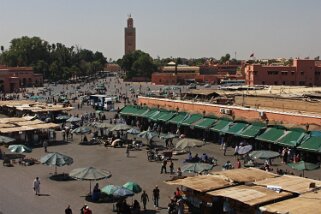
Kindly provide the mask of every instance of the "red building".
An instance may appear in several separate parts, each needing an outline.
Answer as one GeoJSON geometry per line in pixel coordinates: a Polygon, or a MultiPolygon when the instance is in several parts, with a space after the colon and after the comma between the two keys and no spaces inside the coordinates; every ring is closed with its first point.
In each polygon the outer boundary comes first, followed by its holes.
{"type": "Polygon", "coordinates": [[[43,75],[34,73],[32,67],[11,67],[1,66],[0,64],[0,92],[9,93],[18,91],[19,89],[24,87],[41,86],[43,85],[43,75]]]}
{"type": "Polygon", "coordinates": [[[320,61],[305,59],[295,59],[292,66],[268,65],[255,64],[247,65],[245,68],[245,73],[246,83],[249,85],[289,85],[321,86],[321,79],[320,77],[321,73],[321,68],[320,61]]]}

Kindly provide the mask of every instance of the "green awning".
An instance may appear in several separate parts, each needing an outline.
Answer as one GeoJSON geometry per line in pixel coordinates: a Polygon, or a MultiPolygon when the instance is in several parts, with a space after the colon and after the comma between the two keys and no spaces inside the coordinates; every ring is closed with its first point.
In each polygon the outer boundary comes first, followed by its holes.
{"type": "Polygon", "coordinates": [[[191,114],[190,116],[185,119],[182,123],[182,125],[189,126],[198,121],[201,119],[202,119],[203,116],[200,114],[191,114]]]}
{"type": "Polygon", "coordinates": [[[295,131],[288,131],[285,136],[284,136],[277,141],[276,143],[284,146],[290,147],[294,147],[298,146],[301,143],[302,139],[307,135],[303,132],[295,131]]]}
{"type": "Polygon", "coordinates": [[[145,118],[149,118],[150,117],[160,111],[158,110],[160,109],[149,109],[149,110],[142,114],[141,113],[141,117],[145,118]]]}
{"type": "Polygon", "coordinates": [[[239,136],[245,138],[253,138],[257,136],[260,132],[261,130],[265,128],[265,126],[263,125],[249,125],[249,126],[242,130],[241,131],[241,132],[236,134],[239,136]]]}
{"type": "Polygon", "coordinates": [[[212,128],[210,128],[211,131],[220,132],[226,127],[230,125],[231,123],[232,125],[232,121],[226,120],[218,120],[214,125],[212,128]]]}
{"type": "Polygon", "coordinates": [[[168,114],[168,111],[159,111],[156,115],[156,113],[150,116],[149,119],[153,121],[156,121],[161,117],[168,114]]]}
{"type": "Polygon", "coordinates": [[[202,119],[195,124],[195,127],[198,128],[203,129],[207,129],[213,125],[217,120],[212,118],[204,118],[202,119]]]}
{"type": "Polygon", "coordinates": [[[235,122],[231,124],[222,130],[223,134],[224,133],[235,135],[240,132],[250,124],[238,122],[235,122]]]}
{"type": "Polygon", "coordinates": [[[179,125],[185,118],[187,115],[187,113],[185,112],[181,112],[179,113],[174,117],[168,121],[170,123],[179,125]]]}
{"type": "Polygon", "coordinates": [[[139,107],[141,108],[137,108],[136,111],[135,111],[130,115],[134,116],[138,116],[139,117],[147,111],[149,110],[145,107],[139,107]]]}
{"type": "Polygon", "coordinates": [[[125,115],[132,115],[132,116],[136,114],[139,111],[144,111],[144,113],[147,109],[148,108],[137,106],[132,106],[128,105],[121,109],[120,114],[125,115]]]}
{"type": "Polygon", "coordinates": [[[165,122],[166,122],[172,118],[178,113],[174,112],[167,112],[167,113],[163,115],[158,118],[158,121],[165,122]]]}
{"type": "Polygon", "coordinates": [[[272,127],[266,129],[266,131],[260,135],[256,137],[256,140],[264,141],[265,142],[274,143],[286,133],[286,130],[272,127]]]}
{"type": "Polygon", "coordinates": [[[304,140],[303,141],[300,146],[296,147],[300,150],[303,150],[312,152],[321,153],[321,136],[311,136],[304,140]]]}

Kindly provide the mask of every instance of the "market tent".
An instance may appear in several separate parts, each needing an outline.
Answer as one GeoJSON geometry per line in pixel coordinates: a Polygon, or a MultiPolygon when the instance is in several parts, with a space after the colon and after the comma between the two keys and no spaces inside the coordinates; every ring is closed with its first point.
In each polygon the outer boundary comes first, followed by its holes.
{"type": "Polygon", "coordinates": [[[5,136],[0,136],[0,143],[10,143],[15,141],[16,139],[5,136]]]}
{"type": "Polygon", "coordinates": [[[178,113],[174,112],[167,112],[166,114],[162,115],[158,118],[158,121],[165,122],[166,122],[172,118],[178,113]]]}
{"type": "Polygon", "coordinates": [[[169,120],[168,122],[173,124],[180,125],[181,123],[188,115],[186,112],[179,112],[176,116],[169,120]]]}
{"type": "Polygon", "coordinates": [[[204,118],[198,121],[194,124],[195,128],[203,129],[207,129],[213,125],[217,120],[213,118],[204,118]]]}
{"type": "Polygon", "coordinates": [[[306,133],[302,131],[298,131],[292,130],[294,131],[287,131],[285,135],[276,141],[276,145],[277,144],[284,146],[293,148],[294,147],[298,146],[301,142],[304,137],[306,137],[306,133]]]}
{"type": "Polygon", "coordinates": [[[124,107],[123,107],[120,112],[121,115],[129,115],[133,113],[135,110],[136,112],[136,108],[134,106],[128,105],[124,107]]]}
{"type": "Polygon", "coordinates": [[[210,130],[216,132],[220,132],[231,124],[232,124],[232,121],[225,119],[219,119],[210,130]]]}
{"type": "Polygon", "coordinates": [[[283,176],[272,178],[267,179],[255,182],[256,185],[264,186],[266,187],[271,185],[274,186],[280,186],[283,190],[295,193],[300,194],[311,191],[310,187],[309,189],[311,183],[315,183],[316,188],[320,188],[321,186],[321,181],[305,178],[296,176],[288,175],[283,175],[283,176]]]}
{"type": "Polygon", "coordinates": [[[178,149],[182,149],[182,150],[186,148],[189,148],[203,145],[203,142],[199,140],[195,139],[188,138],[184,138],[180,140],[176,143],[175,148],[178,149]]]}
{"type": "Polygon", "coordinates": [[[148,111],[147,107],[140,107],[135,110],[137,111],[135,111],[131,114],[129,115],[134,116],[135,116],[139,117],[147,111],[148,111]]]}
{"type": "Polygon", "coordinates": [[[289,166],[294,169],[297,170],[302,171],[303,174],[302,175],[304,178],[304,171],[307,170],[307,171],[311,170],[315,170],[319,168],[320,168],[320,164],[308,163],[310,162],[303,161],[299,161],[301,162],[293,163],[288,163],[288,167],[289,166]]]}
{"type": "Polygon", "coordinates": [[[211,175],[199,175],[201,176],[188,177],[183,179],[179,179],[171,181],[166,181],[167,184],[172,185],[181,185],[188,188],[195,190],[199,192],[206,192],[208,191],[220,189],[225,187],[232,186],[233,184],[219,177],[211,175]]]}
{"type": "Polygon", "coordinates": [[[140,116],[144,118],[148,118],[155,114],[158,114],[159,110],[154,108],[155,109],[148,109],[148,111],[146,111],[142,114],[140,116]]]}
{"type": "Polygon", "coordinates": [[[244,138],[255,138],[260,132],[262,130],[265,128],[265,125],[261,124],[253,124],[251,125],[250,125],[235,135],[237,135],[244,138]]]}
{"type": "Polygon", "coordinates": [[[249,153],[249,157],[253,159],[272,159],[280,156],[281,155],[277,152],[272,151],[268,150],[255,150],[257,151],[253,151],[249,153]]]}
{"type": "Polygon", "coordinates": [[[183,121],[182,121],[181,125],[188,126],[189,126],[198,121],[201,119],[202,119],[203,116],[200,114],[190,114],[192,115],[188,115],[190,116],[188,117],[183,121]]]}
{"type": "Polygon", "coordinates": [[[248,124],[243,122],[235,122],[231,124],[224,129],[222,129],[222,132],[225,133],[233,135],[235,135],[240,132],[248,126],[248,124]]]}
{"type": "Polygon", "coordinates": [[[320,201],[321,197],[321,191],[312,191],[314,192],[302,194],[298,197],[282,201],[272,204],[261,206],[260,209],[263,213],[289,213],[293,214],[312,213],[316,213],[317,210],[321,210],[321,205],[320,201]]]}
{"type": "Polygon", "coordinates": [[[321,153],[321,132],[313,131],[315,132],[311,132],[309,136],[307,136],[304,140],[303,138],[301,145],[297,147],[300,151],[301,150],[312,152],[321,153]]]}
{"type": "Polygon", "coordinates": [[[263,133],[256,137],[256,140],[259,140],[265,142],[274,143],[283,136],[286,132],[287,131],[278,127],[271,127],[267,129],[263,133]]]}
{"type": "Polygon", "coordinates": [[[154,121],[158,121],[158,119],[162,117],[167,115],[169,112],[167,111],[162,110],[160,111],[156,114],[151,115],[149,118],[150,120],[154,121]]]}
{"type": "Polygon", "coordinates": [[[291,193],[283,191],[279,193],[260,186],[249,186],[241,185],[239,186],[235,186],[209,192],[206,194],[213,196],[220,196],[225,198],[229,198],[250,206],[253,206],[261,204],[266,203],[288,197],[292,195],[291,193]]]}
{"type": "Polygon", "coordinates": [[[251,168],[245,168],[235,169],[220,171],[210,171],[209,174],[219,176],[231,182],[241,183],[245,183],[263,180],[265,179],[277,177],[278,175],[255,168],[249,167],[251,168]]]}

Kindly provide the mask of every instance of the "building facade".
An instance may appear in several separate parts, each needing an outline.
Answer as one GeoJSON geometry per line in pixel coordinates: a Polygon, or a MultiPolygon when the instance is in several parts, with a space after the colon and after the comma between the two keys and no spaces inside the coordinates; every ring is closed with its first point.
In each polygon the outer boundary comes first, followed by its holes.
{"type": "Polygon", "coordinates": [[[38,86],[42,86],[43,84],[43,75],[34,73],[32,67],[12,67],[0,66],[0,92],[5,93],[10,93],[19,91],[20,88],[38,86]]]}
{"type": "Polygon", "coordinates": [[[134,26],[134,22],[132,17],[130,15],[129,18],[127,20],[127,27],[125,29],[125,54],[131,53],[135,51],[136,49],[136,30],[134,26]]]}
{"type": "Polygon", "coordinates": [[[321,86],[321,66],[319,61],[307,59],[296,59],[293,61],[293,65],[289,66],[271,65],[252,64],[245,67],[245,77],[247,85],[273,85],[308,86],[321,86]]]}

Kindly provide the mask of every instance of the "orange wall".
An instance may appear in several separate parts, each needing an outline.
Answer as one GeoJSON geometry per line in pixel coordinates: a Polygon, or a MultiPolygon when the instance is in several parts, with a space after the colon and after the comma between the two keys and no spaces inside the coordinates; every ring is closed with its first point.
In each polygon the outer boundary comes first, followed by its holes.
{"type": "MultiPolygon", "coordinates": [[[[170,110],[175,110],[184,111],[192,113],[198,113],[202,114],[205,110],[206,115],[214,114],[218,116],[224,116],[224,114],[221,114],[220,111],[221,108],[228,109],[232,109],[232,113],[235,118],[243,118],[249,120],[262,120],[263,123],[266,120],[280,122],[284,124],[296,124],[300,125],[313,124],[321,126],[321,118],[311,117],[304,115],[289,115],[285,113],[281,112],[269,112],[265,111],[265,115],[261,118],[258,110],[254,109],[250,109],[233,106],[226,106],[210,104],[200,103],[193,103],[181,101],[177,101],[165,99],[161,99],[142,97],[138,97],[138,104],[146,105],[150,107],[158,107],[170,110]]],[[[259,111],[263,111],[261,108],[259,111]]]]}

